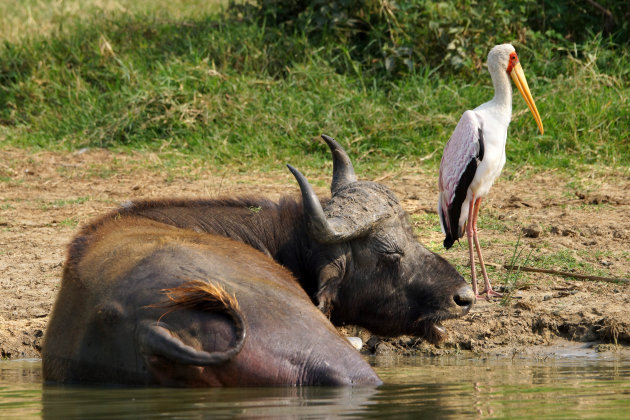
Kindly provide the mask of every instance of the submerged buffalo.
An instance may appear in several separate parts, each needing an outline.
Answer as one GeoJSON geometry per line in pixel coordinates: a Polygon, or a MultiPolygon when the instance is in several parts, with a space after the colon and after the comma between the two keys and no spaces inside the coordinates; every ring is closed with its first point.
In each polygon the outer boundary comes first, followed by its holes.
{"type": "Polygon", "coordinates": [[[442,258],[421,246],[414,237],[408,217],[391,191],[378,183],[357,180],[348,156],[336,141],[323,135],[333,154],[332,198],[321,203],[302,174],[289,165],[301,188],[302,200],[284,197],[277,203],[260,198],[211,200],[165,200],[132,202],[84,227],[70,244],[61,287],[48,326],[43,351],[43,377],[48,381],[180,386],[216,386],[377,384],[381,381],[356,350],[332,326],[347,324],[362,325],[378,335],[416,335],[437,343],[445,333],[440,321],[466,314],[476,298],[457,271],[442,258]]]}

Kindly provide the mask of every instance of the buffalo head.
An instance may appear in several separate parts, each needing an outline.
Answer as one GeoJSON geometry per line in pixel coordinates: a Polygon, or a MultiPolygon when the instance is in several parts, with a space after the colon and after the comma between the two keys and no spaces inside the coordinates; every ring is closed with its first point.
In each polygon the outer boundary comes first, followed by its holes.
{"type": "Polygon", "coordinates": [[[312,241],[312,249],[318,275],[317,291],[313,299],[335,325],[351,324],[362,326],[379,335],[392,336],[404,334],[419,336],[436,343],[444,338],[445,330],[439,322],[467,314],[475,300],[475,295],[455,268],[441,257],[422,246],[415,237],[408,216],[393,193],[386,187],[378,183],[366,181],[358,181],[348,155],[336,141],[327,136],[322,136],[330,148],[333,156],[333,177],[331,185],[332,198],[322,205],[308,181],[298,170],[288,165],[299,184],[303,199],[305,228],[312,241]]]}

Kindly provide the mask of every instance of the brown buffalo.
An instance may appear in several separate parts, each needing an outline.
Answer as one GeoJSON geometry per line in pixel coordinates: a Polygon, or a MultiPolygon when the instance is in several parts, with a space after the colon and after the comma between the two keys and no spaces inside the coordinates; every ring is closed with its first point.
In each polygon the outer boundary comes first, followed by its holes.
{"type": "Polygon", "coordinates": [[[71,243],[60,290],[46,334],[43,352],[44,378],[49,381],[190,386],[227,386],[297,384],[377,384],[381,382],[370,367],[329,322],[325,313],[335,325],[356,324],[382,335],[412,334],[437,342],[445,335],[440,321],[466,314],[475,300],[472,291],[452,266],[417,243],[405,212],[392,192],[378,183],[357,180],[347,154],[334,140],[323,135],[333,154],[332,197],[322,205],[305,178],[290,165],[302,191],[302,201],[286,197],[277,202],[259,199],[189,200],[144,201],[131,203],[85,226],[71,243]]]}

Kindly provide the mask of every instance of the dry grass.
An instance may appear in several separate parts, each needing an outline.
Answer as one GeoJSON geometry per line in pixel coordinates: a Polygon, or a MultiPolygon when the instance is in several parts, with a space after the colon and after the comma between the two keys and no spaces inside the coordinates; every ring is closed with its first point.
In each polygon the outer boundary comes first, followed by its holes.
{"type": "Polygon", "coordinates": [[[227,4],[227,0],[21,0],[18,8],[13,1],[0,1],[0,42],[5,41],[14,42],[24,38],[51,34],[65,30],[65,24],[75,19],[84,19],[100,14],[111,16],[118,14],[139,14],[157,13],[176,19],[202,15],[217,11],[227,4]]]}

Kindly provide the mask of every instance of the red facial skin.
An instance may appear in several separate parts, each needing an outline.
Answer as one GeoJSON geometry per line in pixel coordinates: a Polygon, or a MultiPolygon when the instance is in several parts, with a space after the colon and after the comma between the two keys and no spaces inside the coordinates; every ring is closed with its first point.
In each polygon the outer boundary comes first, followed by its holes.
{"type": "Polygon", "coordinates": [[[507,73],[510,74],[515,65],[519,63],[519,60],[517,55],[516,52],[512,52],[510,55],[509,61],[507,69],[507,73]]]}

